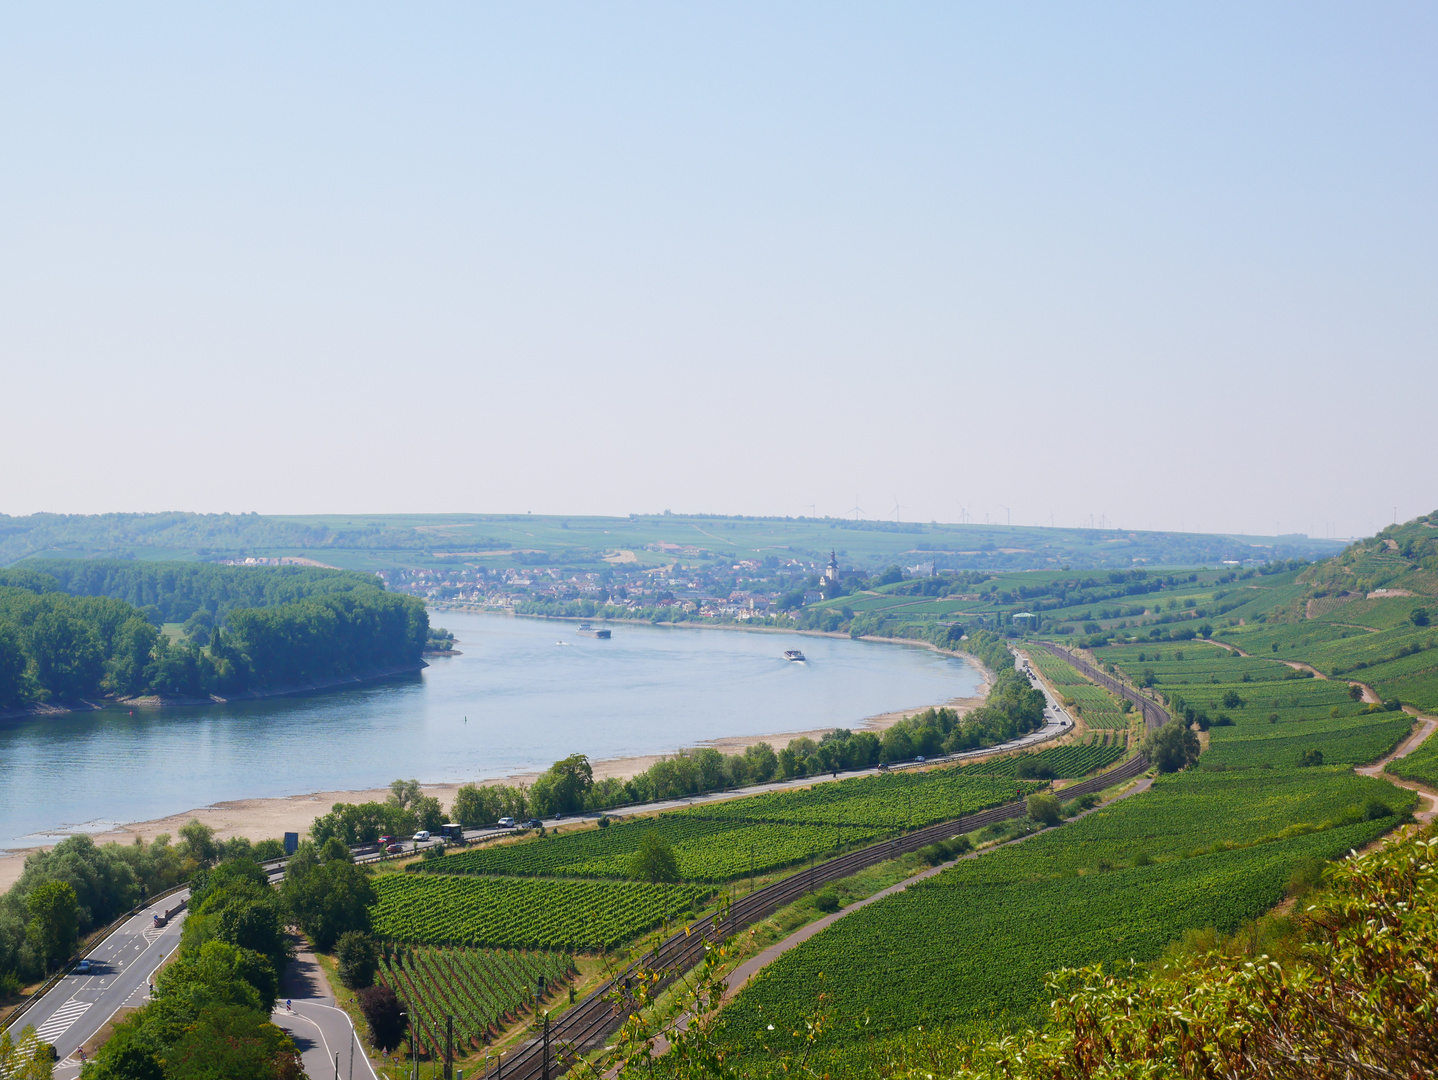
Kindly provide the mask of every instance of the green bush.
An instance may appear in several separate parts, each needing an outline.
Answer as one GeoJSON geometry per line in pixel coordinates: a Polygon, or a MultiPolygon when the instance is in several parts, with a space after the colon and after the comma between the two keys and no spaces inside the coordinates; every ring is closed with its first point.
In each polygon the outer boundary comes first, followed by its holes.
{"type": "Polygon", "coordinates": [[[360,989],[372,985],[379,962],[379,951],[377,943],[370,935],[359,931],[349,931],[339,936],[335,951],[340,980],[349,989],[360,989]]]}
{"type": "Polygon", "coordinates": [[[1026,808],[1029,818],[1036,822],[1049,826],[1058,825],[1063,819],[1062,809],[1058,798],[1051,793],[1043,792],[1028,796],[1026,800],[1026,808]]]}

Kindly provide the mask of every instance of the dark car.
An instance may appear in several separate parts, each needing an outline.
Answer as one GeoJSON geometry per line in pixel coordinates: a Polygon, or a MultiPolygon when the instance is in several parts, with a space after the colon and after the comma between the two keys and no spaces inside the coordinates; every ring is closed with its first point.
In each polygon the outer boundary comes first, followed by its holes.
{"type": "Polygon", "coordinates": [[[404,851],[404,847],[402,843],[395,842],[387,845],[385,849],[388,854],[399,854],[404,851]]]}
{"type": "Polygon", "coordinates": [[[524,827],[533,829],[542,828],[544,823],[539,819],[531,819],[526,822],[524,827]]]}

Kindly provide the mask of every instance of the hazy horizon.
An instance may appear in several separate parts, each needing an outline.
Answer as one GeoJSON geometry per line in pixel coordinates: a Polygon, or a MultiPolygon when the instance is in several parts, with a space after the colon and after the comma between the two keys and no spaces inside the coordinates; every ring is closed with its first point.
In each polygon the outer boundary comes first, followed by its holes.
{"type": "Polygon", "coordinates": [[[520,513],[804,515],[1075,526],[1093,519],[1136,530],[1355,537],[1438,508],[1431,413],[1438,396],[1435,203],[1436,13],[1429,5],[954,6],[478,7],[444,3],[422,8],[60,4],[0,11],[0,129],[10,166],[0,174],[0,381],[10,408],[0,436],[0,512],[520,513]]]}

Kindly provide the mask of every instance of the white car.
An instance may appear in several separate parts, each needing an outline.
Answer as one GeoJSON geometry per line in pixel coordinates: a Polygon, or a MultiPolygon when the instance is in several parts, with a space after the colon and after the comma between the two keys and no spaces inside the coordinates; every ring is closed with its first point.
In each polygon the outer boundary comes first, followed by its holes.
{"type": "Polygon", "coordinates": [[[501,828],[514,828],[516,823],[513,817],[506,816],[499,819],[496,825],[501,828]]]}
{"type": "Polygon", "coordinates": [[[430,833],[425,830],[421,830],[413,835],[412,840],[417,843],[422,842],[426,842],[430,840],[430,833]]]}

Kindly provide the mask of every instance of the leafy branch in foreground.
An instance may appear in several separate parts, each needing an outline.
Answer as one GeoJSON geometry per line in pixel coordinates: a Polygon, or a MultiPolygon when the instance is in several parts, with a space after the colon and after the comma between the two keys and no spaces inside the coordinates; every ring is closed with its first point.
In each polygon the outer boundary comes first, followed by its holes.
{"type": "MultiPolygon", "coordinates": [[[[1103,1080],[1120,1077],[1243,1077],[1258,1080],[1340,1080],[1433,1076],[1438,1069],[1438,969],[1438,841],[1430,832],[1327,869],[1326,888],[1301,916],[1307,940],[1296,961],[1285,965],[1265,956],[1252,961],[1217,952],[1147,975],[1105,973],[1100,966],[1050,975],[1051,1022],[1043,1031],[1001,1038],[960,1052],[961,1063],[945,1073],[954,1080],[1103,1080]]],[[[884,1071],[894,1077],[934,1076],[931,1068],[884,1071]]]]}

